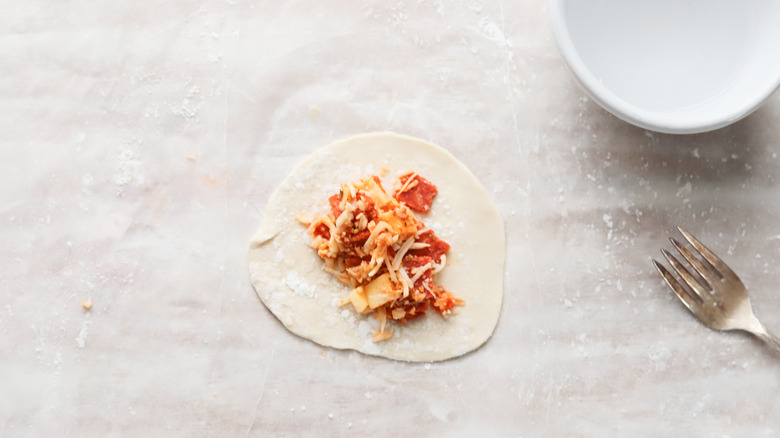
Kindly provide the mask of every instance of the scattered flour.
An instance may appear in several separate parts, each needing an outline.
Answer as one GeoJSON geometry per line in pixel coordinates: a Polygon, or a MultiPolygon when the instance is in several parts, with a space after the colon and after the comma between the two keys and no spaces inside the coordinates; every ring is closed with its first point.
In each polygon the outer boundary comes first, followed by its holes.
{"type": "Polygon", "coordinates": [[[310,284],[302,277],[298,273],[294,271],[290,271],[286,278],[286,284],[296,295],[309,298],[314,298],[316,295],[316,286],[310,284]]]}
{"type": "Polygon", "coordinates": [[[350,325],[354,327],[357,323],[355,316],[350,310],[344,309],[341,313],[341,317],[347,321],[350,325]]]}
{"type": "Polygon", "coordinates": [[[113,181],[115,185],[122,187],[132,183],[139,184],[142,182],[142,175],[140,171],[141,167],[141,162],[137,153],[132,149],[124,149],[119,154],[117,159],[113,181]]]}
{"type": "Polygon", "coordinates": [[[609,230],[607,240],[612,240],[613,230],[613,221],[611,215],[605,213],[602,217],[602,219],[606,225],[609,230]]]}
{"type": "Polygon", "coordinates": [[[197,118],[200,110],[204,104],[204,100],[199,87],[193,86],[188,91],[186,96],[179,105],[170,106],[171,113],[184,119],[193,119],[197,118]]]}
{"type": "Polygon", "coordinates": [[[78,348],[82,350],[85,346],[86,339],[88,334],[88,328],[91,323],[91,320],[84,320],[81,327],[80,331],[78,335],[75,339],[78,348]]]}
{"type": "Polygon", "coordinates": [[[511,41],[508,40],[503,32],[496,23],[495,23],[484,18],[479,22],[479,31],[483,36],[501,48],[508,48],[512,46],[511,41]]]}

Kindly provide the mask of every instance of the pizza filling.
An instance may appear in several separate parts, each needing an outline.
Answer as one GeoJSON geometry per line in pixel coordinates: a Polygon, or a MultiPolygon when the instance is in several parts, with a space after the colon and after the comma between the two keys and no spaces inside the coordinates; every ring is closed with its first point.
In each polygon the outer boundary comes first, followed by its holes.
{"type": "Polygon", "coordinates": [[[413,172],[400,176],[395,185],[395,193],[391,196],[386,192],[378,176],[370,176],[351,183],[341,185],[339,192],[329,198],[330,211],[311,220],[299,218],[307,227],[307,233],[312,237],[310,245],[325,262],[324,269],[354,289],[340,301],[342,305],[351,304],[358,313],[373,313],[381,327],[373,336],[373,341],[378,342],[391,338],[394,334],[385,328],[388,319],[402,324],[421,317],[431,308],[446,316],[451,315],[453,307],[465,304],[433,280],[434,276],[444,268],[449,244],[440,239],[417,218],[413,211],[428,212],[437,193],[436,185],[413,172]]]}

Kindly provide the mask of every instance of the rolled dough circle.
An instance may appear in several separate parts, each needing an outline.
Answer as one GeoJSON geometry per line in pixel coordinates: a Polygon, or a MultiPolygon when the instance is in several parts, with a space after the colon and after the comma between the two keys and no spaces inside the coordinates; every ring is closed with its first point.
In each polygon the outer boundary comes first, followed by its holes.
{"type": "Polygon", "coordinates": [[[316,150],[293,169],[271,196],[260,226],[250,241],[249,268],[251,281],[261,301],[292,333],[327,347],[356,350],[366,354],[407,361],[439,361],[459,356],[477,349],[487,341],[497,325],[503,297],[503,280],[506,249],[503,221],[488,194],[472,173],[450,153],[438,146],[422,140],[392,133],[374,133],[360,135],[334,142],[316,150]],[[429,213],[417,217],[452,247],[447,254],[447,267],[438,274],[436,281],[466,303],[456,309],[456,313],[446,319],[431,309],[425,316],[403,325],[391,322],[387,325],[396,336],[383,342],[373,343],[370,336],[378,327],[378,322],[370,315],[361,315],[349,306],[338,307],[338,299],[348,294],[351,288],[323,270],[323,262],[309,245],[310,239],[295,215],[314,217],[328,210],[327,198],[338,190],[341,184],[371,175],[381,175],[385,187],[390,187],[397,176],[413,170],[438,186],[439,192],[429,213]]]}

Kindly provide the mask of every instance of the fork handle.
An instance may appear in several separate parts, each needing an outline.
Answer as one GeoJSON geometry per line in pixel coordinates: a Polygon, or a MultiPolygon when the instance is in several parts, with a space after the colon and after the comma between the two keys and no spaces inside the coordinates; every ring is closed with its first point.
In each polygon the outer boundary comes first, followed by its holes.
{"type": "Polygon", "coordinates": [[[778,351],[780,351],[780,338],[779,338],[768,330],[767,330],[765,326],[759,322],[757,328],[751,331],[755,335],[760,339],[778,351]]]}

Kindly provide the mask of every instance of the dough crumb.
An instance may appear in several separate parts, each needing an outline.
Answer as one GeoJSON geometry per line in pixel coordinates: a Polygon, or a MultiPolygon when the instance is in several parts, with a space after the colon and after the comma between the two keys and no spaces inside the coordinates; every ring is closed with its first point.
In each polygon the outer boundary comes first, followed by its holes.
{"type": "Polygon", "coordinates": [[[193,155],[187,155],[186,157],[188,160],[193,162],[196,161],[196,157],[193,155]]]}
{"type": "Polygon", "coordinates": [[[87,300],[82,302],[81,304],[82,308],[88,311],[91,310],[92,306],[91,298],[87,300]]]}
{"type": "Polygon", "coordinates": [[[309,106],[309,117],[311,122],[315,122],[318,118],[320,113],[320,109],[316,106],[312,104],[312,105],[309,106]]]}

